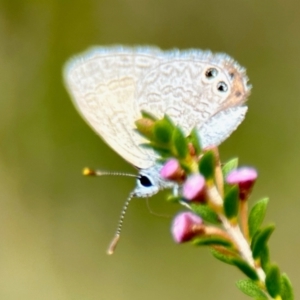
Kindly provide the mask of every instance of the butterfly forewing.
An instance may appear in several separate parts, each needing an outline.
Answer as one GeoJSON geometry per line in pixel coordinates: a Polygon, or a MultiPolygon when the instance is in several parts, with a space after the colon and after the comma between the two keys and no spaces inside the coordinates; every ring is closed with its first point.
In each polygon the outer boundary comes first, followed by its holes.
{"type": "Polygon", "coordinates": [[[80,56],[70,61],[65,68],[65,79],[68,88],[79,111],[91,126],[116,152],[133,165],[143,169],[152,166],[155,160],[155,156],[152,151],[141,148],[140,144],[144,142],[144,139],[134,131],[134,121],[141,117],[140,111],[135,98],[137,82],[147,71],[160,63],[159,50],[152,48],[145,50],[119,48],[108,49],[104,48],[93,49],[80,56]]]}

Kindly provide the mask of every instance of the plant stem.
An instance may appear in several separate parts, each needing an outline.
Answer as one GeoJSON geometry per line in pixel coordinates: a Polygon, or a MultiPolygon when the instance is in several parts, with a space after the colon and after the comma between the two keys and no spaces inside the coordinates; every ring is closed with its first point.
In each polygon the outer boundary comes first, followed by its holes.
{"type": "Polygon", "coordinates": [[[240,203],[240,217],[242,230],[245,238],[249,243],[249,235],[248,218],[248,202],[246,199],[245,201],[241,200],[240,203]]]}
{"type": "MultiPolygon", "coordinates": [[[[252,256],[252,252],[249,245],[247,241],[243,235],[238,225],[233,226],[228,220],[225,216],[219,216],[225,229],[235,242],[238,247],[239,251],[241,255],[249,265],[255,269],[258,276],[260,280],[263,284],[265,287],[265,283],[266,275],[264,271],[260,266],[256,266],[256,265],[252,256]]],[[[266,292],[265,294],[268,298],[269,299],[274,299],[266,292]]]]}

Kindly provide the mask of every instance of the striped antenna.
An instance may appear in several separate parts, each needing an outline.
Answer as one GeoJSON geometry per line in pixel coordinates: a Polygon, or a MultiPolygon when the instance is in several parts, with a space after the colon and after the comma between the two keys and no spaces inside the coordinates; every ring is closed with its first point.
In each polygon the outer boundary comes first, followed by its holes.
{"type": "Polygon", "coordinates": [[[126,201],[123,206],[119,220],[118,226],[115,234],[108,248],[107,253],[108,255],[112,255],[113,254],[118,242],[120,238],[120,234],[122,229],[124,218],[129,204],[134,195],[135,194],[131,193],[126,201]]]}
{"type": "Polygon", "coordinates": [[[138,178],[139,176],[134,174],[119,172],[112,172],[108,171],[96,170],[89,168],[84,168],[82,173],[83,173],[84,176],[104,176],[108,175],[117,176],[122,176],[138,178]]]}
{"type": "MultiPolygon", "coordinates": [[[[132,192],[124,204],[119,220],[118,226],[115,234],[108,248],[107,253],[107,254],[111,255],[113,254],[118,242],[120,238],[120,234],[122,229],[124,218],[129,204],[134,195],[132,192]]],[[[88,176],[103,176],[107,175],[118,176],[124,176],[137,178],[140,176],[134,174],[118,172],[109,172],[100,170],[96,170],[88,168],[84,168],[83,173],[83,175],[88,176]]]]}

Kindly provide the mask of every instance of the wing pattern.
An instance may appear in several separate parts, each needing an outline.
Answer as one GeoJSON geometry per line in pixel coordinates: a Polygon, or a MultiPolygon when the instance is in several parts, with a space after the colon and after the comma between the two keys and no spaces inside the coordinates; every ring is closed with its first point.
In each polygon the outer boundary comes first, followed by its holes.
{"type": "Polygon", "coordinates": [[[139,146],[145,140],[134,131],[134,121],[141,117],[140,110],[145,110],[159,117],[166,113],[188,133],[193,127],[197,126],[203,146],[218,145],[232,133],[244,118],[248,107],[242,105],[246,100],[250,90],[246,80],[245,70],[225,54],[213,54],[208,51],[191,50],[185,51],[174,50],[165,52],[158,49],[145,47],[139,48],[110,47],[105,48],[100,47],[90,50],[66,64],[64,75],[66,84],[76,106],[84,118],[97,133],[120,155],[131,164],[143,169],[153,166],[156,156],[152,151],[144,149],[139,146]],[[211,70],[216,74],[215,79],[208,75],[211,70]]]}

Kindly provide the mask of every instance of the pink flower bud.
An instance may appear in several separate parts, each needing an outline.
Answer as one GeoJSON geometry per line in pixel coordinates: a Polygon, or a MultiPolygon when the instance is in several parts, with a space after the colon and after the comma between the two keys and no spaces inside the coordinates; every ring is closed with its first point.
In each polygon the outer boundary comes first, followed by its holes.
{"type": "Polygon", "coordinates": [[[186,200],[200,202],[204,202],[205,200],[205,181],[204,177],[200,174],[194,174],[187,178],[187,179],[183,185],[183,190],[182,192],[183,196],[186,200]]]}
{"type": "Polygon", "coordinates": [[[171,230],[174,240],[178,243],[182,243],[188,241],[192,239],[197,235],[199,234],[199,231],[194,229],[196,225],[197,226],[202,225],[203,223],[202,219],[198,216],[191,212],[183,212],[176,215],[176,216],[173,221],[172,225],[171,230]]]}
{"type": "Polygon", "coordinates": [[[179,163],[176,159],[172,158],[165,163],[160,171],[160,173],[161,177],[168,180],[181,181],[183,180],[185,176],[184,172],[181,167],[179,163]]]}
{"type": "Polygon", "coordinates": [[[243,167],[232,171],[229,173],[226,179],[227,183],[233,185],[235,184],[239,186],[240,199],[242,200],[246,200],[250,194],[253,186],[256,180],[258,175],[256,170],[254,168],[248,167],[243,167]]]}

